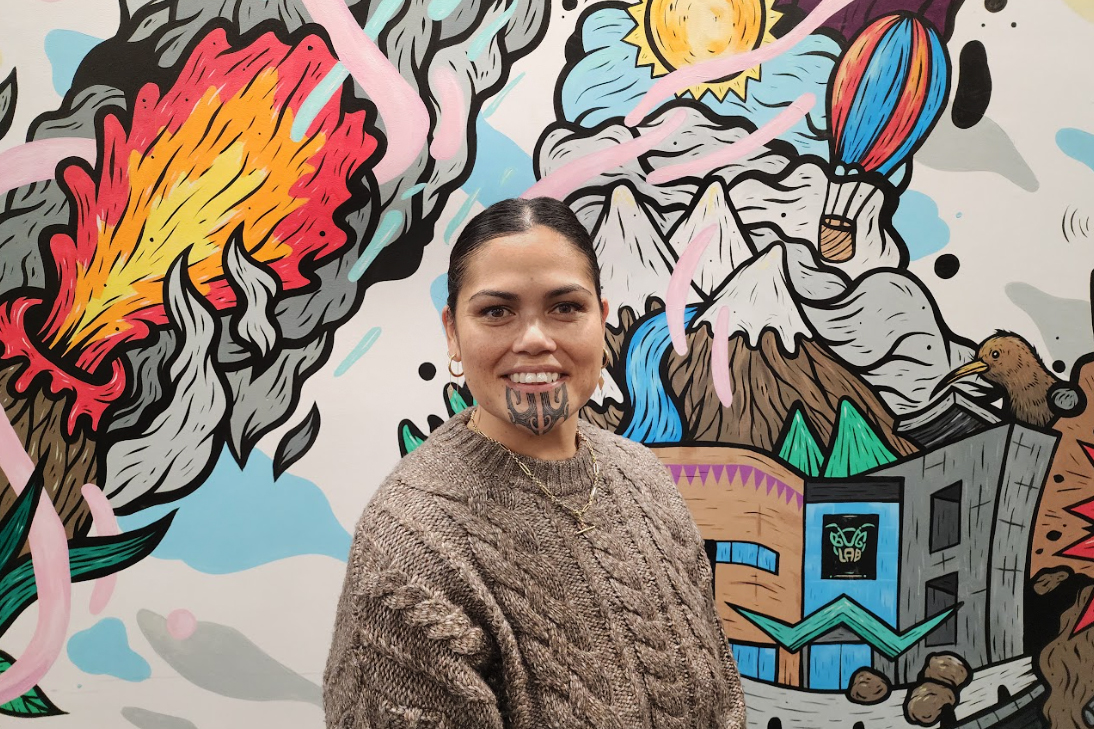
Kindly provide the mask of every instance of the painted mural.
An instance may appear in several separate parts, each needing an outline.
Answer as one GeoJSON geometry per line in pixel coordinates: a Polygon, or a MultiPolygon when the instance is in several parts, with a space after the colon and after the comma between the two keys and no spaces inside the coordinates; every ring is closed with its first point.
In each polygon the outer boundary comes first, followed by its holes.
{"type": "Polygon", "coordinates": [[[581,416],[654,449],[687,501],[706,541],[722,623],[744,679],[750,727],[1094,728],[1094,203],[1093,12],[1084,0],[583,0],[27,0],[0,13],[0,404],[0,715],[58,727],[322,727],[319,684],[353,522],[389,468],[474,397],[461,380],[445,380],[441,326],[448,246],[470,215],[500,198],[547,195],[566,201],[594,236],[611,310],[604,384],[581,416]]]}

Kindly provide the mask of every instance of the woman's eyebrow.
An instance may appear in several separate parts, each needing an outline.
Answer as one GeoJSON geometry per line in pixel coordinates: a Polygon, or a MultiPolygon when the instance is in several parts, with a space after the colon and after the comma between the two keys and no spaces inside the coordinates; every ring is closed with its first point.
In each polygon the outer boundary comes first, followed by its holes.
{"type": "Polygon", "coordinates": [[[583,292],[592,295],[592,293],[586,288],[578,284],[572,284],[566,286],[560,287],[552,290],[547,294],[547,298],[555,298],[568,295],[577,292],[583,292]]]}
{"type": "MultiPolygon", "coordinates": [[[[484,289],[477,292],[469,297],[469,301],[484,297],[500,299],[504,301],[516,301],[520,299],[519,295],[512,292],[497,290],[484,289]]],[[[576,292],[583,292],[592,296],[592,293],[586,288],[578,284],[571,284],[553,289],[546,294],[546,298],[552,299],[572,294],[576,292]]]]}
{"type": "Polygon", "coordinates": [[[470,297],[469,301],[473,300],[480,297],[488,297],[501,299],[505,301],[514,301],[519,299],[519,296],[515,293],[497,290],[480,290],[470,297]]]}

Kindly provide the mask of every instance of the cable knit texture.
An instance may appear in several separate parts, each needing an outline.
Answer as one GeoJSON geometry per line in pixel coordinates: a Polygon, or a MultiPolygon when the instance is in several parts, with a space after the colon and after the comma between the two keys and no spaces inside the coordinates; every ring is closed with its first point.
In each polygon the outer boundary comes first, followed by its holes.
{"type": "MultiPolygon", "coordinates": [[[[598,528],[580,536],[573,517],[553,503],[515,465],[504,450],[467,428],[468,409],[446,422],[399,464],[374,496],[357,525],[323,682],[327,726],[332,729],[577,729],[744,729],[745,711],[739,676],[714,606],[709,565],[698,530],[667,471],[647,448],[583,422],[579,425],[601,463],[602,487],[587,517],[598,528]]],[[[524,458],[535,474],[565,503],[580,509],[592,483],[592,461],[587,447],[573,458],[556,462],[524,458]]]]}

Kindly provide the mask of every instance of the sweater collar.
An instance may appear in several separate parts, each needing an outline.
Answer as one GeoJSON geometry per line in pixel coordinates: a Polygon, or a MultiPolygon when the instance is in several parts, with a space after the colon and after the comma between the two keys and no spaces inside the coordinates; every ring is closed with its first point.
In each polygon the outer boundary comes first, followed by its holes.
{"type": "MultiPolygon", "coordinates": [[[[506,449],[466,426],[475,408],[469,407],[454,416],[430,434],[427,442],[445,451],[453,451],[452,457],[461,460],[475,473],[506,484],[511,488],[542,494],[541,488],[518,467],[506,449]]],[[[593,464],[590,448],[597,448],[594,426],[579,419],[578,428],[585,442],[571,458],[559,460],[543,460],[519,454],[515,454],[555,496],[587,494],[593,479],[593,464]]],[[[604,474],[604,453],[598,448],[596,455],[600,463],[602,479],[604,474]]]]}

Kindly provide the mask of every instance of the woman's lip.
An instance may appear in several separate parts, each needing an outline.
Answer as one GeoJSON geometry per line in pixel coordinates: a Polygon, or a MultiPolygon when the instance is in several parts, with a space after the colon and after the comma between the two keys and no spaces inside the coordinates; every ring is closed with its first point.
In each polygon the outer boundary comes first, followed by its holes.
{"type": "Polygon", "coordinates": [[[553,382],[519,383],[515,382],[508,377],[502,377],[506,382],[507,386],[518,390],[532,392],[549,391],[566,380],[568,378],[564,375],[560,375],[559,379],[553,382]]]}

